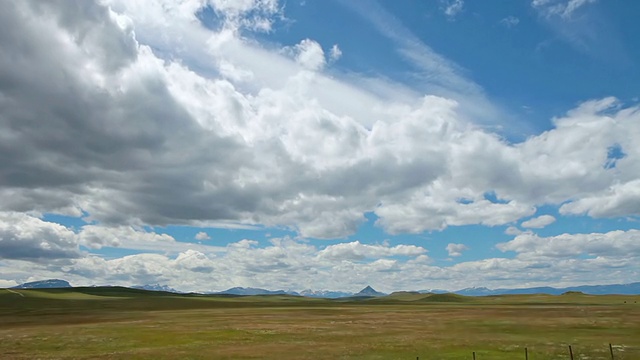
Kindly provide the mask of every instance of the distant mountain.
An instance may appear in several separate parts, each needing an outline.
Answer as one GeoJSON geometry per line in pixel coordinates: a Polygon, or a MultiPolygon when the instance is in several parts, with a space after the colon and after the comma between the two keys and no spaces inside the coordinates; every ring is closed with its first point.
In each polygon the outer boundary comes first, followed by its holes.
{"type": "Polygon", "coordinates": [[[296,292],[291,291],[289,292],[282,290],[271,291],[269,290],[258,288],[254,288],[234,287],[221,292],[217,292],[216,294],[239,295],[293,295],[298,296],[300,295],[296,292]]]}
{"type": "Polygon", "coordinates": [[[422,294],[428,293],[437,294],[441,294],[450,293],[450,291],[441,289],[424,289],[422,290],[418,290],[418,293],[424,293],[422,294]]]}
{"type": "Polygon", "coordinates": [[[336,298],[352,296],[354,294],[350,292],[333,291],[323,290],[315,290],[307,289],[300,292],[299,295],[307,297],[320,298],[336,298]]]}
{"type": "Polygon", "coordinates": [[[49,288],[68,288],[72,287],[69,282],[64,280],[54,279],[50,279],[48,280],[36,281],[24,283],[12,288],[19,289],[28,289],[49,288]]]}
{"type": "Polygon", "coordinates": [[[559,295],[571,291],[594,295],[614,294],[627,295],[636,295],[640,294],[640,282],[634,282],[636,283],[624,284],[600,285],[586,285],[561,288],[547,287],[539,287],[512,289],[513,288],[490,289],[483,287],[475,287],[462,289],[453,292],[460,295],[473,296],[502,295],[519,294],[533,294],[540,293],[554,295],[559,295]]]}
{"type": "Polygon", "coordinates": [[[483,287],[469,287],[471,288],[460,289],[462,290],[454,291],[453,293],[466,296],[478,296],[495,295],[497,290],[487,289],[489,288],[483,287]]]}
{"type": "Polygon", "coordinates": [[[131,286],[131,288],[152,291],[159,291],[175,293],[180,293],[180,292],[172,288],[167,285],[151,284],[146,284],[148,285],[143,285],[131,286]]]}
{"type": "Polygon", "coordinates": [[[386,294],[377,291],[370,286],[368,286],[352,296],[357,297],[366,296],[371,297],[376,297],[385,296],[386,294]]]}
{"type": "Polygon", "coordinates": [[[505,295],[528,294],[542,294],[559,295],[565,292],[570,291],[566,288],[541,287],[540,287],[534,287],[530,288],[510,289],[497,289],[491,291],[496,295],[505,294],[505,295]]]}
{"type": "Polygon", "coordinates": [[[596,295],[609,294],[632,295],[640,294],[640,282],[634,282],[636,283],[625,284],[603,285],[589,285],[565,288],[563,292],[570,291],[579,291],[588,294],[596,295]]]}
{"type": "MultiPolygon", "coordinates": [[[[428,293],[441,294],[450,292],[461,295],[470,296],[478,296],[524,294],[543,294],[558,295],[568,292],[581,292],[585,294],[596,295],[614,294],[627,295],[640,295],[640,282],[625,284],[597,285],[585,285],[560,288],[548,287],[514,288],[505,288],[491,289],[484,287],[473,287],[452,291],[437,289],[420,290],[419,293],[428,293]]],[[[289,295],[322,298],[365,297],[378,297],[388,295],[377,291],[369,285],[357,293],[353,293],[340,291],[318,290],[307,289],[300,292],[280,290],[273,291],[259,288],[234,287],[214,294],[241,295],[289,295]]],[[[69,288],[73,286],[65,280],[55,279],[23,283],[12,288],[19,289],[58,288],[69,288]]],[[[166,285],[154,284],[131,286],[134,289],[180,293],[180,292],[166,285]]],[[[98,287],[111,287],[109,286],[94,286],[98,287]]]]}

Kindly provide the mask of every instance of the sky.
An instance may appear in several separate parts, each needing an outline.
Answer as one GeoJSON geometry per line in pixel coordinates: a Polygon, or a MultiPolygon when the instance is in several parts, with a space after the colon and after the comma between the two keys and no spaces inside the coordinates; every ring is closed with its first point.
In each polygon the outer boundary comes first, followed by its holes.
{"type": "Polygon", "coordinates": [[[640,2],[592,0],[404,0],[162,0],[40,1],[0,2],[0,287],[49,278],[65,279],[77,286],[163,284],[182,291],[218,291],[237,286],[300,291],[305,289],[357,291],[369,284],[379,291],[612,284],[640,281],[640,51],[638,42],[640,2]]]}

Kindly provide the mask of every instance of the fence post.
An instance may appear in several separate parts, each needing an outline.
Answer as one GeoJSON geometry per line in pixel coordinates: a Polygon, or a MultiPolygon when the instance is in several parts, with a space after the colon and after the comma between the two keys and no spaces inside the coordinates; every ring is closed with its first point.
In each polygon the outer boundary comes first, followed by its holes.
{"type": "Polygon", "coordinates": [[[524,348],[525,352],[525,360],[528,360],[528,351],[527,347],[524,348]]]}
{"type": "Polygon", "coordinates": [[[572,349],[572,348],[569,344],[569,348],[570,358],[572,360],[574,360],[572,349]]]}
{"type": "Polygon", "coordinates": [[[475,352],[472,353],[473,357],[473,360],[476,360],[476,356],[475,352]]]}
{"type": "Polygon", "coordinates": [[[614,360],[614,355],[612,347],[612,345],[613,344],[609,343],[609,347],[610,351],[611,359],[614,360]]]}

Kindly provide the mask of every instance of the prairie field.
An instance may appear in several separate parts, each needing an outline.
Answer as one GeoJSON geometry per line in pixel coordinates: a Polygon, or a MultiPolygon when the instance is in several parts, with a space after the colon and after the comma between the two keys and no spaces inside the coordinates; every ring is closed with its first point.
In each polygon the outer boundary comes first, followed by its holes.
{"type": "Polygon", "coordinates": [[[570,359],[567,347],[571,346],[575,359],[611,359],[609,344],[613,345],[614,359],[640,360],[640,296],[593,296],[581,294],[466,297],[450,294],[397,293],[381,298],[314,299],[289,296],[259,296],[181,295],[113,287],[36,290],[0,289],[0,359],[378,359],[472,359],[474,351],[477,359],[525,359],[525,346],[530,359],[570,359]]]}

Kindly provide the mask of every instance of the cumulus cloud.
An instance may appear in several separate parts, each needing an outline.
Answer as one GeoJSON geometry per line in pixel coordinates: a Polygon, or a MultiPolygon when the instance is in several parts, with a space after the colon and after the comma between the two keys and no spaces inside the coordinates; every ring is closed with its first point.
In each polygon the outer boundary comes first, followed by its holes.
{"type": "Polygon", "coordinates": [[[197,247],[197,245],[177,242],[172,236],[142,229],[131,226],[118,226],[84,225],[78,232],[78,237],[81,244],[92,249],[99,249],[105,247],[129,249],[176,253],[183,250],[188,246],[197,247]]]}
{"type": "Polygon", "coordinates": [[[515,251],[520,258],[572,258],[581,255],[597,257],[605,257],[634,258],[640,256],[640,231],[636,230],[622,231],[618,230],[606,233],[566,234],[549,237],[541,237],[532,233],[524,233],[517,236],[513,240],[496,246],[500,251],[515,251]]]}
{"type": "Polygon", "coordinates": [[[336,61],[342,57],[342,51],[337,44],[334,44],[331,49],[329,55],[329,56],[332,61],[336,61]]]}
{"type": "MultiPolygon", "coordinates": [[[[299,290],[307,288],[322,288],[353,291],[367,284],[386,291],[435,287],[453,289],[479,285],[520,286],[556,285],[560,286],[588,283],[608,282],[614,276],[621,281],[632,281],[640,260],[640,232],[636,230],[580,234],[566,234],[543,238],[533,233],[522,233],[509,242],[498,244],[497,248],[504,252],[516,252],[516,259],[496,258],[464,262],[446,267],[431,265],[426,248],[413,245],[364,244],[357,241],[320,247],[288,238],[273,238],[267,246],[261,246],[257,241],[246,239],[220,247],[207,247],[184,243],[181,250],[174,246],[164,253],[144,253],[108,259],[78,251],[78,243],[91,240],[100,244],[110,244],[114,237],[125,243],[172,243],[165,235],[152,233],[141,234],[141,230],[121,229],[112,234],[104,229],[90,227],[76,234],[68,228],[23,214],[3,213],[0,231],[0,254],[3,260],[3,272],[0,283],[11,284],[45,278],[64,278],[78,285],[104,284],[127,285],[146,283],[162,283],[186,291],[215,291],[234,286],[253,286],[299,290]],[[20,252],[11,251],[12,245],[19,245],[20,252]],[[66,262],[54,266],[58,259],[66,262]]],[[[447,247],[450,256],[459,256],[467,247],[462,244],[450,243],[447,247]]]]}
{"type": "Polygon", "coordinates": [[[184,252],[180,253],[175,260],[176,265],[181,268],[185,268],[191,271],[201,273],[209,273],[214,270],[214,266],[211,257],[201,252],[189,249],[184,252]]]}
{"type": "Polygon", "coordinates": [[[522,233],[523,231],[518,228],[514,226],[510,226],[505,230],[505,234],[510,235],[518,235],[522,233]]]}
{"type": "Polygon", "coordinates": [[[75,258],[81,255],[78,246],[78,239],[75,233],[69,229],[61,225],[43,221],[35,217],[23,213],[5,212],[0,212],[0,259],[14,259],[38,261],[44,261],[75,258]]]}
{"type": "Polygon", "coordinates": [[[308,39],[304,39],[298,44],[294,47],[295,53],[295,58],[298,63],[304,67],[310,70],[320,70],[324,67],[326,63],[325,56],[324,52],[320,44],[315,41],[308,39]]]}
{"type": "Polygon", "coordinates": [[[541,216],[530,219],[521,223],[522,228],[543,228],[555,222],[556,218],[550,215],[541,215],[541,216]]]}
{"type": "Polygon", "coordinates": [[[178,242],[172,236],[130,226],[121,226],[85,225],[77,229],[73,229],[59,224],[43,220],[35,216],[23,213],[11,212],[0,212],[0,259],[18,259],[34,261],[52,261],[78,258],[86,255],[78,246],[83,246],[92,250],[103,248],[116,248],[175,254],[188,249],[210,252],[219,251],[223,248],[189,243],[178,242]]]}
{"type": "Polygon", "coordinates": [[[640,180],[632,180],[623,184],[614,184],[609,188],[569,203],[565,204],[560,207],[560,214],[571,214],[575,215],[584,214],[597,218],[636,215],[640,215],[640,180]]]}
{"type": "MultiPolygon", "coordinates": [[[[430,94],[376,78],[339,79],[324,74],[327,58],[334,62],[341,52],[337,44],[326,54],[318,42],[308,38],[284,52],[264,47],[245,36],[247,31],[269,31],[282,12],[276,0],[210,1],[189,0],[180,2],[111,0],[102,2],[0,2],[0,168],[0,253],[3,284],[45,278],[66,278],[76,284],[119,284],[164,283],[183,290],[219,290],[233,286],[249,286],[351,290],[369,283],[382,290],[459,287],[589,283],[611,279],[634,281],[639,269],[636,231],[568,235],[546,238],[510,226],[507,231],[515,240],[498,245],[500,250],[517,252],[516,259],[494,258],[441,267],[430,264],[426,246],[347,243],[319,247],[291,239],[274,239],[267,245],[248,239],[220,247],[184,243],[154,230],[163,225],[234,226],[283,226],[297,231],[301,237],[342,238],[355,232],[369,211],[378,217],[377,224],[390,233],[417,233],[468,224],[507,226],[534,215],[540,205],[560,205],[562,215],[585,214],[596,218],[639,215],[640,112],[637,106],[626,106],[614,98],[589,100],[553,120],[553,128],[514,144],[468,120],[489,107],[478,86],[463,76],[461,70],[376,9],[366,15],[424,77],[430,94]],[[75,230],[43,220],[36,215],[47,213],[83,217],[89,224],[75,230]],[[119,248],[148,252],[106,260],[79,249],[119,248]],[[203,27],[197,16],[208,6],[223,23],[217,30],[203,27]],[[614,157],[612,147],[625,156],[614,157]]],[[[536,1],[534,7],[554,10],[556,17],[572,17],[590,1],[536,1]]],[[[463,1],[451,1],[451,17],[463,9],[463,1]]],[[[452,257],[464,250],[459,243],[446,246],[452,257]]],[[[545,221],[538,218],[521,224],[530,227],[545,221]]]]}
{"type": "MultiPolygon", "coordinates": [[[[466,224],[505,225],[533,215],[540,204],[562,204],[561,213],[597,216],[622,216],[638,214],[636,184],[640,166],[637,140],[640,136],[638,107],[626,107],[612,98],[588,101],[554,120],[554,128],[515,144],[468,122],[463,103],[443,96],[418,95],[397,85],[374,81],[351,83],[324,75],[325,53],[317,42],[309,38],[299,43],[294,57],[264,48],[227,29],[209,30],[199,24],[196,15],[203,5],[196,1],[165,8],[155,2],[107,2],[110,8],[91,2],[40,3],[40,2],[1,3],[0,40],[0,129],[0,150],[5,155],[0,162],[0,211],[82,215],[99,227],[116,229],[111,237],[90,238],[91,231],[104,231],[89,227],[79,237],[87,247],[115,246],[123,238],[136,238],[144,226],[225,224],[283,226],[312,238],[341,238],[354,233],[368,211],[378,215],[378,225],[391,233],[415,233],[466,224]],[[609,150],[615,143],[626,156],[610,167],[609,150]]],[[[247,15],[257,6],[272,15],[279,11],[273,2],[216,2],[213,6],[230,19],[247,15]]],[[[143,242],[171,247],[175,240],[155,236],[143,242]]],[[[416,53],[427,51],[418,45],[416,53]]]]}
{"type": "Polygon", "coordinates": [[[69,260],[63,267],[12,259],[4,259],[3,280],[20,282],[45,278],[63,278],[77,285],[105,284],[124,285],[151,283],[166,284],[183,291],[216,291],[235,286],[250,286],[267,288],[300,290],[308,288],[355,291],[368,284],[385,291],[441,288],[454,290],[471,286],[514,287],[550,285],[559,286],[604,283],[613,281],[632,282],[639,270],[640,251],[637,230],[596,234],[569,234],[545,238],[528,233],[517,236],[514,240],[499,245],[500,251],[516,251],[516,258],[492,258],[458,263],[450,266],[436,266],[431,263],[424,248],[416,246],[369,245],[356,242],[319,247],[287,238],[275,239],[265,247],[250,239],[228,244],[224,249],[215,251],[186,249],[176,254],[137,254],[111,259],[88,255],[69,260]]]}
{"type": "Polygon", "coordinates": [[[202,241],[203,240],[209,240],[212,238],[205,232],[199,232],[195,235],[195,239],[198,240],[202,241]]]}
{"type": "Polygon", "coordinates": [[[461,256],[463,251],[468,250],[467,246],[463,244],[449,243],[446,247],[447,253],[448,251],[449,256],[454,257],[456,257],[461,256]]]}
{"type": "Polygon", "coordinates": [[[358,241],[345,243],[328,246],[318,253],[320,257],[325,258],[344,260],[361,260],[369,258],[377,259],[377,258],[393,256],[415,256],[423,254],[428,251],[424,248],[412,245],[398,245],[394,247],[391,247],[383,245],[373,245],[363,244],[358,241]]]}

